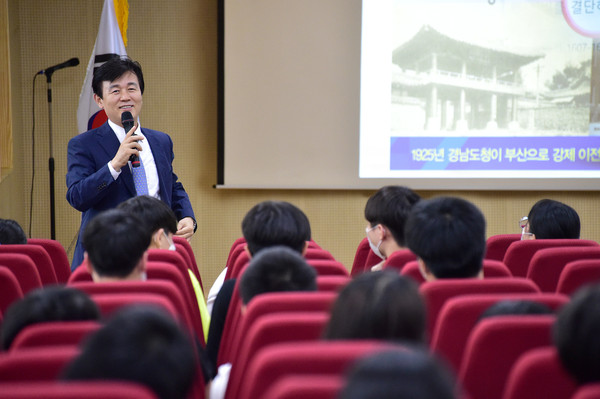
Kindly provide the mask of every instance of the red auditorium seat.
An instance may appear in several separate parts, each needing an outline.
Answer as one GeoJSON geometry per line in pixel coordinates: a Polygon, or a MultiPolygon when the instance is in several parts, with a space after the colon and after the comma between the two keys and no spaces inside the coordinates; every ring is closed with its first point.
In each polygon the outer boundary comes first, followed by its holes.
{"type": "Polygon", "coordinates": [[[584,285],[594,283],[600,282],[600,259],[584,259],[570,262],[565,266],[560,275],[557,287],[557,293],[571,295],[584,285]]]}
{"type": "Polygon", "coordinates": [[[242,251],[236,258],[230,269],[228,266],[225,279],[239,278],[244,267],[249,264],[250,260],[250,256],[246,251],[242,251]]]}
{"type": "Polygon", "coordinates": [[[358,359],[371,353],[400,347],[378,342],[360,340],[362,341],[322,341],[306,343],[292,343],[272,345],[260,351],[249,363],[245,378],[245,385],[237,399],[254,399],[263,398],[264,394],[282,377],[292,375],[319,375],[342,376],[351,365],[358,359]]]}
{"type": "Polygon", "coordinates": [[[111,294],[95,294],[91,297],[98,306],[103,317],[106,318],[110,317],[113,313],[126,306],[142,304],[159,307],[166,311],[176,320],[178,313],[174,306],[166,297],[157,294],[135,293],[115,293],[111,294]]]}
{"type": "Polygon", "coordinates": [[[572,247],[550,248],[542,249],[536,252],[532,258],[527,273],[527,277],[536,283],[542,292],[555,292],[560,275],[566,264],[572,261],[586,259],[600,259],[600,246],[594,246],[592,247],[572,247]]]}
{"type": "Polygon", "coordinates": [[[199,282],[204,290],[200,273],[193,250],[189,242],[185,238],[177,236],[173,236],[174,243],[177,245],[181,245],[186,252],[191,263],[190,264],[192,270],[196,276],[199,282]]]}
{"type": "Polygon", "coordinates": [[[57,284],[58,282],[56,275],[54,271],[54,266],[50,257],[44,248],[38,245],[0,245],[0,253],[15,253],[27,255],[32,259],[37,268],[43,285],[52,284],[57,284]]]}
{"type": "Polygon", "coordinates": [[[36,239],[32,238],[27,241],[29,245],[38,245],[43,247],[49,255],[54,267],[55,274],[59,283],[66,283],[71,273],[70,264],[65,250],[61,243],[55,240],[49,239],[36,239]]]}
{"type": "Polygon", "coordinates": [[[23,293],[19,284],[19,283],[13,273],[7,268],[0,264],[0,287],[3,287],[0,291],[0,316],[4,316],[5,313],[12,303],[23,298],[23,293]]]}
{"type": "Polygon", "coordinates": [[[297,342],[316,341],[320,339],[325,325],[329,319],[329,312],[299,312],[266,314],[256,319],[249,327],[244,338],[244,345],[241,345],[238,355],[233,359],[231,372],[225,399],[236,399],[240,394],[240,390],[244,389],[244,381],[248,364],[260,350],[269,346],[286,342],[297,342]]]}
{"type": "Polygon", "coordinates": [[[442,279],[430,282],[426,282],[421,285],[419,289],[425,300],[427,309],[427,332],[432,333],[435,329],[438,315],[444,304],[448,299],[462,295],[473,294],[500,293],[540,293],[539,288],[532,282],[528,279],[512,277],[514,278],[474,279],[442,279]]]}
{"type": "Polygon", "coordinates": [[[530,261],[534,254],[539,250],[545,248],[572,246],[598,246],[597,242],[591,240],[571,239],[538,239],[534,240],[525,240],[513,242],[508,248],[503,261],[515,277],[526,277],[530,261]]]}
{"type": "MultiPolygon", "coordinates": [[[[500,261],[485,259],[484,258],[483,263],[484,278],[501,278],[512,277],[510,270],[500,261]]],[[[407,275],[417,282],[419,285],[425,282],[425,280],[422,275],[419,269],[417,261],[412,261],[407,263],[402,269],[400,273],[403,275],[407,275]]]]}
{"type": "Polygon", "coordinates": [[[0,381],[4,382],[47,381],[57,380],[66,365],[79,354],[79,349],[74,346],[61,346],[59,347],[49,347],[24,349],[12,352],[0,354],[0,381]]]}
{"type": "MultiPolygon", "coordinates": [[[[344,386],[344,379],[339,376],[299,375],[301,376],[291,375],[279,379],[264,395],[264,399],[336,399],[338,394],[344,386]]],[[[591,398],[580,398],[583,399],[593,399],[591,398]]]]}
{"type": "Polygon", "coordinates": [[[96,321],[87,320],[89,321],[62,321],[37,323],[26,327],[16,336],[10,347],[10,351],[22,350],[27,348],[59,346],[68,345],[78,346],[84,337],[100,328],[100,323],[96,321]]]}
{"type": "Polygon", "coordinates": [[[96,381],[74,382],[40,382],[36,381],[25,384],[19,383],[0,383],[0,399],[79,399],[83,398],[90,399],[157,399],[154,393],[147,388],[136,384],[117,381],[96,381]]]}
{"type": "Polygon", "coordinates": [[[353,277],[366,271],[367,267],[367,260],[370,252],[372,252],[367,237],[366,237],[361,240],[358,246],[354,257],[351,271],[351,275],[353,277]]]}
{"type": "Polygon", "coordinates": [[[505,253],[510,245],[515,241],[521,240],[521,234],[502,234],[489,237],[486,242],[486,250],[485,259],[489,259],[494,260],[503,261],[505,253]]]}
{"type": "Polygon", "coordinates": [[[352,280],[349,276],[320,275],[319,275],[317,277],[317,286],[318,291],[323,291],[338,292],[347,284],[352,280]]]}
{"type": "Polygon", "coordinates": [[[600,383],[592,383],[584,385],[577,389],[577,390],[571,398],[572,399],[600,399],[600,383]]]}
{"type": "Polygon", "coordinates": [[[570,297],[564,295],[543,293],[535,294],[480,294],[464,295],[448,299],[440,311],[435,329],[432,334],[431,349],[446,360],[456,373],[459,371],[465,347],[469,335],[477,323],[482,313],[495,303],[505,300],[527,300],[545,304],[555,311],[568,302],[570,297]]]}
{"type": "Polygon", "coordinates": [[[575,382],[568,374],[561,364],[556,349],[551,346],[533,349],[525,353],[517,359],[509,374],[503,396],[503,399],[529,399],[533,398],[556,399],[561,399],[570,398],[575,393],[577,386],[575,382]]]}
{"type": "Polygon", "coordinates": [[[10,253],[0,253],[0,265],[3,265],[11,271],[17,280],[21,288],[23,295],[24,295],[33,290],[42,287],[42,282],[36,266],[30,257],[24,254],[10,253]]]}
{"type": "Polygon", "coordinates": [[[501,399],[508,376],[513,365],[520,355],[531,349],[551,345],[551,328],[556,318],[554,315],[512,315],[491,317],[480,321],[469,336],[458,376],[459,381],[471,399],[501,399]]]}
{"type": "Polygon", "coordinates": [[[391,268],[396,270],[401,271],[404,266],[409,262],[416,261],[416,255],[407,249],[401,250],[395,252],[384,261],[383,269],[391,268]]]}
{"type": "Polygon", "coordinates": [[[319,276],[331,275],[342,276],[350,276],[346,268],[342,263],[335,260],[329,259],[307,259],[307,263],[314,267],[317,272],[319,276]]]}

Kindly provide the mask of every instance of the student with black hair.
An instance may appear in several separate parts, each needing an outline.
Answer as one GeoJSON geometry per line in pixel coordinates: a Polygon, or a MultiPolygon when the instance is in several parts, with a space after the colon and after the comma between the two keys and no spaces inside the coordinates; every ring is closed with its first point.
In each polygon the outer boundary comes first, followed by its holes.
{"type": "Polygon", "coordinates": [[[572,297],[571,301],[561,308],[558,314],[557,319],[553,327],[553,340],[558,352],[560,360],[567,371],[579,384],[596,383],[600,382],[600,286],[595,284],[582,288],[572,297]]]}
{"type": "Polygon", "coordinates": [[[381,270],[384,262],[388,258],[396,251],[406,248],[406,243],[405,224],[412,207],[421,199],[420,196],[410,189],[402,186],[384,186],[369,198],[365,206],[364,215],[368,223],[366,230],[366,235],[371,248],[375,254],[382,258],[382,262],[372,268],[372,270],[381,270]]]}
{"type": "Polygon", "coordinates": [[[116,380],[138,383],[149,388],[161,399],[186,399],[195,378],[198,365],[192,341],[170,315],[160,309],[141,305],[124,308],[120,311],[86,341],[80,355],[69,364],[63,374],[63,379],[68,381],[83,380],[116,380]]]}
{"type": "Polygon", "coordinates": [[[19,224],[15,220],[9,219],[0,219],[0,245],[25,244],[27,244],[27,237],[25,233],[19,224]]]}
{"type": "Polygon", "coordinates": [[[483,278],[482,264],[486,248],[486,239],[485,234],[486,222],[483,214],[475,205],[466,200],[454,197],[439,197],[433,199],[421,201],[414,206],[406,222],[405,231],[408,248],[416,255],[421,272],[426,281],[444,278],[483,278]]]}
{"type": "Polygon", "coordinates": [[[31,291],[22,299],[14,303],[8,308],[1,325],[0,334],[3,350],[8,350],[18,333],[30,325],[43,322],[58,321],[77,321],[100,320],[100,312],[94,301],[85,293],[73,288],[61,286],[48,286],[31,291]]]}
{"type": "Polygon", "coordinates": [[[409,348],[390,350],[367,356],[358,361],[347,375],[345,385],[338,396],[338,399],[452,399],[459,397],[455,391],[455,382],[453,377],[447,369],[435,358],[424,350],[409,348]]]}
{"type": "Polygon", "coordinates": [[[424,303],[417,286],[411,279],[400,275],[396,272],[383,270],[370,273],[365,273],[356,277],[341,290],[331,310],[331,316],[324,333],[324,339],[329,340],[358,339],[376,339],[394,342],[410,342],[414,344],[424,344],[426,317],[426,311],[424,303]]]}
{"type": "Polygon", "coordinates": [[[576,211],[571,207],[561,202],[549,199],[542,199],[532,206],[527,217],[521,219],[520,224],[522,231],[522,239],[580,239],[580,219],[576,211]]]}

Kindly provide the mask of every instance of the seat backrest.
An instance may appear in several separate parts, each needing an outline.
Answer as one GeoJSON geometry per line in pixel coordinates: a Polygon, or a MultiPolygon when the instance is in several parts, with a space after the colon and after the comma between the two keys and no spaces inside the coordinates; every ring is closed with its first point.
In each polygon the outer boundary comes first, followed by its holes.
{"type": "Polygon", "coordinates": [[[38,245],[0,245],[0,253],[17,253],[26,255],[30,257],[36,266],[43,285],[53,284],[57,284],[58,282],[54,269],[53,263],[45,249],[38,245]]]}
{"type": "Polygon", "coordinates": [[[48,239],[33,238],[27,240],[28,244],[33,245],[38,245],[43,247],[49,255],[52,262],[57,279],[59,283],[66,283],[71,273],[70,264],[65,249],[59,241],[48,239]]]}
{"type": "Polygon", "coordinates": [[[325,291],[338,292],[347,284],[352,280],[349,276],[333,275],[317,275],[317,287],[318,291],[325,291]]]}
{"type": "Polygon", "coordinates": [[[263,315],[255,320],[246,332],[248,332],[237,356],[233,359],[231,372],[225,397],[227,399],[233,399],[238,397],[240,389],[244,389],[244,377],[249,362],[256,354],[260,350],[271,345],[287,342],[297,342],[316,341],[320,339],[325,325],[329,319],[329,312],[308,312],[276,313],[263,315]]]}
{"type": "Polygon", "coordinates": [[[245,377],[246,383],[237,399],[261,399],[269,388],[282,377],[290,375],[319,375],[342,376],[355,361],[360,358],[372,353],[392,348],[391,345],[379,342],[361,340],[363,341],[333,341],[301,342],[272,345],[258,352],[254,358],[249,362],[245,377]]]}
{"type": "Polygon", "coordinates": [[[551,345],[551,328],[556,318],[554,315],[519,315],[515,316],[501,316],[491,317],[480,321],[473,330],[468,339],[458,377],[463,387],[471,399],[501,399],[508,376],[512,367],[520,355],[533,348],[551,345]]]}
{"type": "Polygon", "coordinates": [[[312,259],[317,260],[319,259],[324,260],[335,260],[335,259],[331,253],[326,250],[319,248],[311,247],[309,246],[306,250],[304,254],[304,256],[307,261],[312,259]]]}
{"type": "Polygon", "coordinates": [[[433,351],[446,360],[456,373],[459,371],[467,340],[471,332],[479,320],[483,312],[495,303],[506,300],[526,300],[544,304],[556,311],[569,301],[569,297],[564,295],[544,293],[534,294],[526,294],[510,293],[508,294],[480,294],[464,295],[448,299],[440,311],[436,325],[433,332],[430,346],[433,351]]]}
{"type": "Polygon", "coordinates": [[[92,399],[157,399],[156,395],[147,388],[137,384],[129,383],[118,381],[90,381],[64,382],[46,381],[42,382],[36,381],[25,384],[21,383],[0,383],[0,399],[79,399],[83,398],[92,399]]]}
{"type": "Polygon", "coordinates": [[[3,316],[12,303],[23,298],[23,293],[18,281],[12,272],[6,267],[4,267],[0,262],[0,287],[3,287],[0,290],[0,315],[3,316]]]}
{"type": "Polygon", "coordinates": [[[335,399],[344,386],[344,378],[336,375],[328,375],[324,376],[316,375],[291,375],[280,378],[264,395],[264,399],[335,399]]]}
{"type": "Polygon", "coordinates": [[[536,283],[542,292],[555,292],[560,275],[566,264],[572,261],[584,259],[600,259],[600,245],[593,247],[570,247],[550,248],[542,249],[536,252],[532,258],[527,273],[527,277],[536,283]]]}
{"type": "Polygon", "coordinates": [[[485,259],[488,259],[502,261],[506,252],[508,248],[512,242],[521,240],[521,234],[501,234],[497,235],[491,236],[486,240],[486,248],[485,259]]]}
{"type": "Polygon", "coordinates": [[[105,294],[95,294],[91,296],[98,306],[101,314],[105,318],[109,318],[113,313],[126,306],[142,304],[159,307],[166,311],[176,320],[178,316],[178,313],[173,304],[165,297],[159,294],[141,293],[107,293],[105,294]]]}
{"type": "Polygon", "coordinates": [[[412,261],[416,261],[416,255],[407,249],[395,251],[387,258],[383,266],[384,269],[389,268],[395,269],[400,271],[407,263],[412,261]]]}
{"type": "Polygon", "coordinates": [[[88,270],[86,260],[84,260],[77,268],[72,271],[67,282],[67,286],[75,283],[84,282],[88,282],[93,281],[92,276],[88,270]]]}
{"type": "MultiPolygon", "coordinates": [[[[483,268],[484,278],[501,278],[512,277],[510,270],[500,261],[485,259],[483,261],[483,268]]],[[[420,285],[426,281],[419,270],[418,261],[412,261],[405,264],[400,273],[409,277],[410,277],[420,285]]]]}
{"type": "Polygon", "coordinates": [[[327,259],[307,259],[307,263],[314,267],[316,270],[318,275],[322,276],[326,275],[349,276],[348,270],[346,268],[341,262],[335,260],[327,259]]]}
{"type": "Polygon", "coordinates": [[[600,259],[587,259],[583,260],[578,260],[567,263],[560,275],[556,292],[568,295],[571,295],[584,285],[600,281],[600,259]]]}
{"type": "Polygon", "coordinates": [[[589,240],[575,239],[537,239],[535,240],[528,240],[516,241],[511,244],[507,250],[505,255],[503,261],[515,277],[526,277],[530,261],[534,254],[539,250],[545,248],[568,246],[598,246],[597,242],[589,240]]]}
{"type": "Polygon", "coordinates": [[[508,377],[503,396],[503,399],[529,399],[533,398],[558,399],[571,398],[577,387],[576,383],[569,375],[562,365],[558,356],[557,350],[552,346],[531,349],[519,357],[513,366],[508,377]]]}
{"type": "Polygon", "coordinates": [[[231,268],[228,267],[225,279],[239,278],[243,269],[250,261],[250,256],[246,251],[242,251],[237,257],[231,268]]]}
{"type": "Polygon", "coordinates": [[[191,269],[196,276],[204,291],[202,280],[193,249],[190,244],[185,238],[177,236],[172,236],[177,249],[179,244],[186,252],[190,261],[191,269]]]}
{"type": "MultiPolygon", "coordinates": [[[[151,279],[147,281],[126,281],[104,282],[84,282],[72,284],[71,286],[95,297],[100,295],[125,294],[129,293],[154,294],[159,295],[167,299],[174,307],[179,318],[189,328],[190,332],[195,332],[198,336],[191,314],[192,310],[189,305],[185,300],[181,292],[173,282],[165,280],[151,279]]],[[[200,325],[200,333],[203,332],[200,325]]],[[[204,334],[199,334],[201,338],[204,334]]]]}
{"type": "Polygon", "coordinates": [[[333,292],[318,292],[285,292],[267,293],[256,296],[247,306],[245,314],[241,315],[239,321],[239,326],[235,331],[229,344],[229,351],[231,354],[230,361],[233,362],[237,356],[239,351],[245,344],[247,337],[247,333],[256,320],[266,315],[278,313],[301,312],[324,312],[329,313],[337,294],[333,292]]]}
{"type": "Polygon", "coordinates": [[[246,252],[245,249],[245,241],[244,241],[231,249],[226,262],[226,266],[227,270],[225,279],[230,279],[233,268],[233,266],[241,254],[246,252]]]}
{"type": "Polygon", "coordinates": [[[571,399],[600,399],[600,383],[591,383],[582,386],[574,393],[571,399]]]}
{"type": "Polygon", "coordinates": [[[49,347],[24,349],[17,351],[0,354],[0,381],[5,382],[46,381],[56,380],[66,365],[79,354],[79,349],[75,346],[57,346],[49,347]]]}
{"type": "Polygon", "coordinates": [[[24,295],[33,290],[42,287],[42,282],[37,267],[29,256],[23,254],[11,253],[0,253],[0,263],[11,271],[17,280],[24,295]]]}
{"type": "Polygon", "coordinates": [[[353,277],[366,271],[366,263],[369,253],[372,252],[370,248],[369,242],[367,237],[364,237],[360,242],[357,247],[356,252],[354,257],[351,271],[351,275],[353,277]]]}
{"type": "Polygon", "coordinates": [[[472,278],[466,279],[442,279],[423,283],[419,289],[425,300],[427,311],[427,330],[431,338],[431,333],[435,330],[436,322],[440,311],[445,302],[450,298],[468,294],[501,293],[540,293],[539,289],[532,281],[522,278],[511,277],[511,278],[477,279],[472,278]]]}
{"type": "Polygon", "coordinates": [[[70,345],[78,346],[86,336],[100,328],[101,324],[97,321],[86,320],[88,321],[63,321],[38,323],[28,326],[18,333],[10,347],[11,352],[28,348],[70,345]]]}

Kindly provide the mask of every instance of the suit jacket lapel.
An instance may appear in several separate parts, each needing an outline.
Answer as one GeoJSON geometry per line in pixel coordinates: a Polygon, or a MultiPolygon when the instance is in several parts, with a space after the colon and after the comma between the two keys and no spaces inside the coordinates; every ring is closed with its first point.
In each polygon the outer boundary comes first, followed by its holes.
{"type": "MultiPolygon", "coordinates": [[[[108,161],[107,162],[111,160],[117,152],[120,144],[115,134],[107,122],[101,126],[97,133],[98,134],[97,141],[100,147],[106,152],[108,161]]],[[[137,195],[131,172],[128,165],[121,169],[121,173],[117,180],[121,179],[125,186],[133,197],[137,195]]]]}

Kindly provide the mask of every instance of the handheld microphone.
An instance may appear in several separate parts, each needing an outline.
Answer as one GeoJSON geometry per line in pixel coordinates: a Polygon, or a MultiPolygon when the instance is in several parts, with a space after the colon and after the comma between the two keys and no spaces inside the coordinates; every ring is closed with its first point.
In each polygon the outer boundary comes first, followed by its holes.
{"type": "Polygon", "coordinates": [[[46,74],[44,75],[49,76],[55,71],[63,68],[75,66],[79,65],[79,59],[76,57],[68,60],[60,64],[55,65],[43,70],[39,70],[38,74],[46,74]]]}
{"type": "MultiPolygon", "coordinates": [[[[133,128],[134,124],[134,120],[132,115],[130,111],[126,111],[122,113],[121,117],[122,125],[125,130],[126,133],[133,128]]],[[[131,161],[132,167],[139,167],[140,165],[140,161],[139,156],[135,155],[131,155],[129,160],[131,161]]]]}

